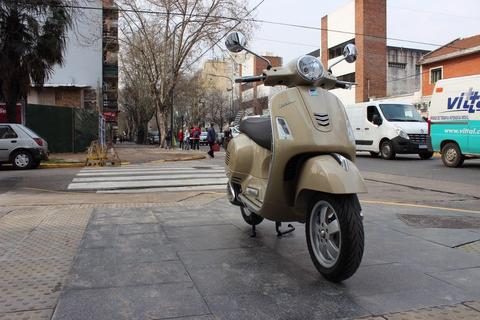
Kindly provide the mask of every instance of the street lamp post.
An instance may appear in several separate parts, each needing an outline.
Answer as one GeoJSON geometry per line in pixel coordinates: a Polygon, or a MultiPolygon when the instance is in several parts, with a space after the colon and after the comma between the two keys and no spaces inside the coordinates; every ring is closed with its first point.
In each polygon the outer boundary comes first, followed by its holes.
{"type": "Polygon", "coordinates": [[[234,91],[234,82],[230,77],[222,75],[210,74],[209,72],[208,76],[211,76],[225,78],[231,81],[231,86],[230,90],[228,88],[227,91],[232,91],[231,92],[231,116],[233,119],[234,107],[234,102],[233,104],[234,98],[233,99],[234,91]]]}

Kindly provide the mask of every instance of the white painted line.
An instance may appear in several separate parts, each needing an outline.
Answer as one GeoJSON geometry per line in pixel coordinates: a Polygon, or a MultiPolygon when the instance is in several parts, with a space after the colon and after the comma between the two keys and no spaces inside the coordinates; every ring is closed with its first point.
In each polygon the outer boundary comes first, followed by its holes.
{"type": "Polygon", "coordinates": [[[140,193],[163,192],[167,192],[190,191],[202,191],[221,190],[225,190],[226,186],[225,184],[220,184],[216,185],[195,186],[181,187],[171,187],[157,188],[135,189],[131,189],[109,190],[99,190],[95,193],[102,193],[106,194],[117,193],[140,193]]]}
{"type": "Polygon", "coordinates": [[[226,178],[210,178],[206,179],[189,179],[167,180],[139,181],[130,181],[108,182],[92,182],[72,183],[68,186],[68,190],[84,190],[107,189],[143,188],[148,187],[176,187],[189,186],[210,185],[227,183],[228,179],[226,178]]]}
{"type": "Polygon", "coordinates": [[[158,180],[184,179],[207,178],[225,178],[225,172],[221,173],[217,173],[211,174],[213,173],[199,174],[185,174],[161,175],[129,176],[121,177],[123,176],[117,177],[119,176],[111,177],[101,177],[75,178],[71,181],[74,183],[83,182],[90,182],[113,181],[128,181],[151,180],[158,180]]]}
{"type": "Polygon", "coordinates": [[[80,177],[89,176],[107,176],[138,175],[142,175],[165,174],[179,174],[202,173],[224,173],[226,170],[215,170],[181,170],[159,171],[132,171],[110,172],[93,172],[79,173],[76,175],[80,177]]]}

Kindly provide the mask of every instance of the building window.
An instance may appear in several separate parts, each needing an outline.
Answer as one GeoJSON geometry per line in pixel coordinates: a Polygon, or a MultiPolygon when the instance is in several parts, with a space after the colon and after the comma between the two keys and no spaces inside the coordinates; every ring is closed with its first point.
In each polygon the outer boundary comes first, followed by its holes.
{"type": "Polygon", "coordinates": [[[430,84],[435,84],[437,81],[442,79],[443,68],[441,67],[437,67],[439,68],[434,68],[430,69],[430,84]]]}
{"type": "Polygon", "coordinates": [[[337,77],[338,80],[343,81],[351,82],[355,82],[355,73],[351,73],[343,75],[337,77]]]}
{"type": "Polygon", "coordinates": [[[406,63],[392,62],[388,62],[388,67],[392,68],[405,69],[406,69],[406,63]]]}
{"type": "Polygon", "coordinates": [[[352,43],[350,44],[355,44],[355,40],[353,39],[335,46],[331,48],[329,48],[329,59],[332,59],[343,55],[343,50],[346,45],[352,43]]]}
{"type": "Polygon", "coordinates": [[[417,76],[420,75],[421,71],[421,66],[420,65],[416,65],[416,74],[417,76]]]}

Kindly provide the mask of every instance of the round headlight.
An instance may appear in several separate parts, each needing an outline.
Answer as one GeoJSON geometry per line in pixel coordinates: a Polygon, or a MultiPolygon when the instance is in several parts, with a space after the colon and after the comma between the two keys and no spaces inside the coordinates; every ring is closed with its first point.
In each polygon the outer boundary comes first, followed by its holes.
{"type": "Polygon", "coordinates": [[[299,58],[297,64],[297,70],[301,77],[309,81],[314,81],[319,80],[322,76],[323,78],[324,70],[322,63],[316,58],[312,56],[306,55],[299,58]]]}

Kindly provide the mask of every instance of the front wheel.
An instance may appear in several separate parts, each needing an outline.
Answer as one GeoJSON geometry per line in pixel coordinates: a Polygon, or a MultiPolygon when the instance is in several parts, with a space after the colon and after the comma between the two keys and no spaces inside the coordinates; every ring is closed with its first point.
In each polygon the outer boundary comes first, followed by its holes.
{"type": "Polygon", "coordinates": [[[328,280],[334,282],[340,282],[352,276],[358,268],[362,259],[364,247],[364,233],[362,219],[358,203],[358,199],[356,195],[331,195],[319,194],[312,202],[307,216],[306,227],[306,236],[308,248],[312,261],[319,272],[328,280]]]}
{"type": "Polygon", "coordinates": [[[386,140],[382,142],[380,146],[380,154],[382,158],[388,160],[392,160],[394,159],[396,154],[395,153],[392,142],[390,140],[386,140]]]}
{"type": "Polygon", "coordinates": [[[247,208],[243,206],[240,207],[242,216],[245,222],[249,224],[250,225],[256,225],[260,224],[263,220],[263,217],[260,216],[252,212],[247,208]]]}

